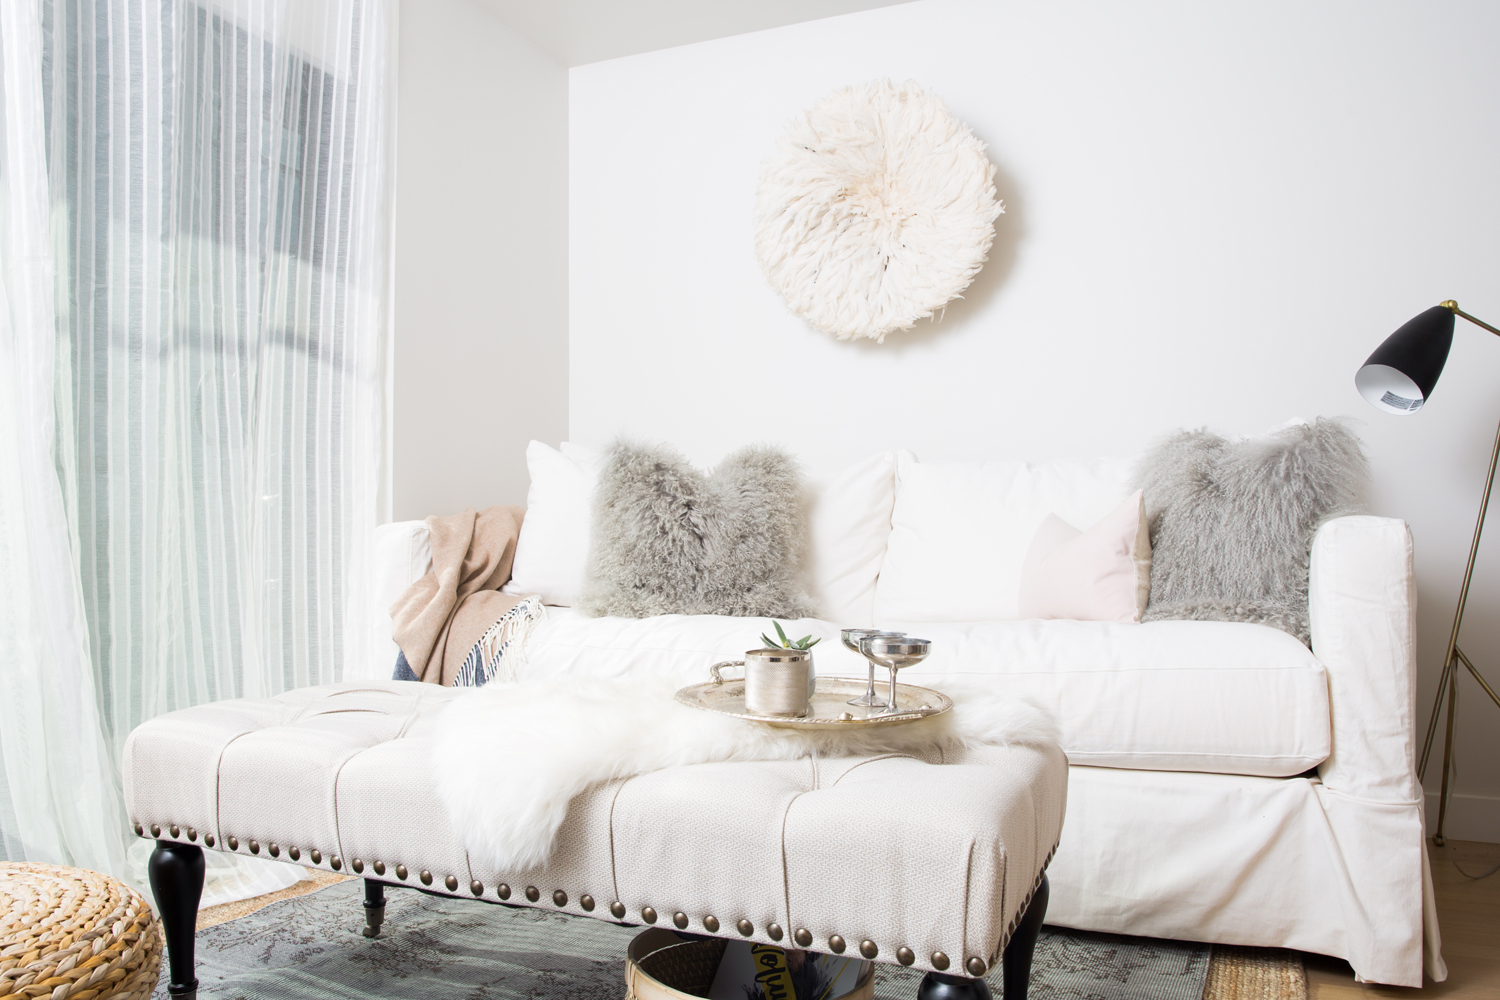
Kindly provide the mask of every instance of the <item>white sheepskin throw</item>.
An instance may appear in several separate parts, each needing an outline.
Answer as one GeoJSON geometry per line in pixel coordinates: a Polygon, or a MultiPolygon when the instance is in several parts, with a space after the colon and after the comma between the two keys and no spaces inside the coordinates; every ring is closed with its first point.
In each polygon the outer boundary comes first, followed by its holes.
{"type": "Polygon", "coordinates": [[[493,683],[452,702],[439,719],[431,764],[438,794],[454,829],[472,855],[503,871],[520,871],[545,864],[572,799],[592,784],[681,765],[725,761],[788,760],[811,755],[840,756],[986,744],[1055,745],[1059,739],[1056,722],[1039,708],[986,691],[956,696],[954,711],[927,720],[857,732],[800,732],[739,720],[683,705],[674,700],[675,684],[657,680],[553,679],[515,683],[493,683]]]}
{"type": "Polygon", "coordinates": [[[966,289],[987,259],[997,216],[1003,212],[984,144],[936,98],[910,81],[900,84],[885,80],[837,91],[792,122],[760,177],[755,210],[755,249],[767,279],[801,318],[840,339],[883,338],[929,317],[966,289]]]}

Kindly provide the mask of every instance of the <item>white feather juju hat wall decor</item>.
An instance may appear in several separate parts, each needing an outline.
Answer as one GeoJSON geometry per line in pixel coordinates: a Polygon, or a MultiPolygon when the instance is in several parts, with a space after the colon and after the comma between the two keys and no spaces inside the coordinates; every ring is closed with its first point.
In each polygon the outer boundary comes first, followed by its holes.
{"type": "Polygon", "coordinates": [[[996,195],[993,164],[986,158],[985,145],[936,98],[910,81],[900,84],[884,80],[837,90],[791,123],[760,177],[755,206],[755,250],[766,277],[794,311],[817,328],[842,339],[869,338],[879,341],[934,314],[969,285],[986,260],[994,235],[994,219],[1005,210],[996,195]]]}

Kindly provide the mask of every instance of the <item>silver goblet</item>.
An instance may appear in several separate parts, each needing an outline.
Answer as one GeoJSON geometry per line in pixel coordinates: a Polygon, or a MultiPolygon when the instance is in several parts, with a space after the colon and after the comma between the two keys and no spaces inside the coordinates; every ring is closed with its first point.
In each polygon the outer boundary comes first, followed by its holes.
{"type": "MultiPolygon", "coordinates": [[[[842,644],[851,651],[863,655],[860,645],[861,639],[877,636],[899,636],[905,634],[900,632],[889,632],[871,629],[842,629],[840,635],[842,644]]],[[[885,702],[880,699],[875,690],[875,665],[873,661],[868,661],[869,673],[867,690],[865,694],[849,700],[848,704],[858,706],[879,708],[885,706],[885,702]]]]}
{"type": "Polygon", "coordinates": [[[870,661],[887,667],[890,673],[890,690],[884,714],[894,714],[898,712],[896,679],[898,670],[920,663],[930,654],[930,640],[905,636],[891,636],[877,635],[860,638],[859,644],[861,653],[870,661]]]}

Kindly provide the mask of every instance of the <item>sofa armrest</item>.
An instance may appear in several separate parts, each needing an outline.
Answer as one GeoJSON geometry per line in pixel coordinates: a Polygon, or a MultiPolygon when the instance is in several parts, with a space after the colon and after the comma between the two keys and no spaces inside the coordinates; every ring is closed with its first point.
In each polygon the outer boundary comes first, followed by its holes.
{"type": "Polygon", "coordinates": [[[1318,770],[1328,789],[1360,798],[1410,803],[1421,796],[1415,772],[1415,590],[1412,537],[1403,520],[1369,516],[1351,516],[1332,519],[1318,530],[1311,549],[1309,608],[1313,651],[1328,672],[1332,721],[1332,753],[1318,770]]]}

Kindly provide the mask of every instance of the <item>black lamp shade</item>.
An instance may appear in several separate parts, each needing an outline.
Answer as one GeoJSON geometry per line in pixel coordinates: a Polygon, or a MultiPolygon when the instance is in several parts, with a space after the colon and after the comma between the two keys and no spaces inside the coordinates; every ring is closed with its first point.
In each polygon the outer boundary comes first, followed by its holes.
{"type": "Polygon", "coordinates": [[[1434,306],[1408,321],[1392,334],[1372,353],[1356,375],[1356,386],[1363,397],[1377,408],[1396,414],[1408,415],[1417,411],[1425,403],[1443,370],[1451,347],[1456,315],[1446,306],[1434,306]]]}

